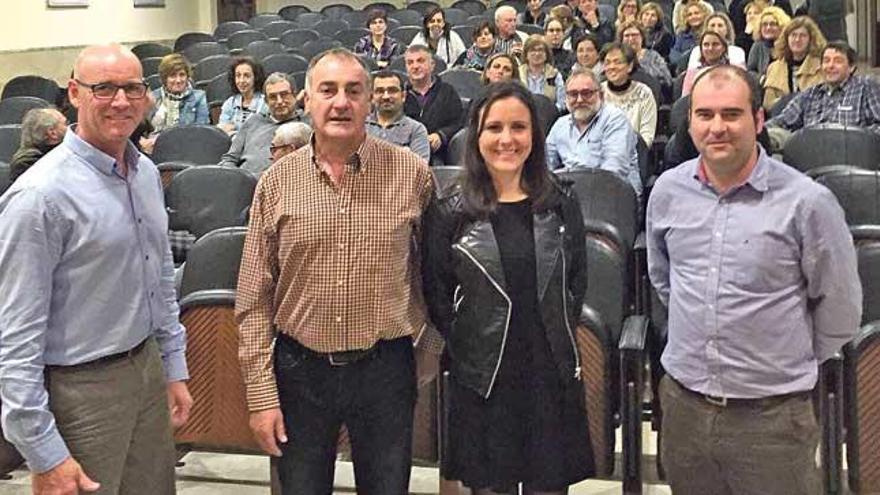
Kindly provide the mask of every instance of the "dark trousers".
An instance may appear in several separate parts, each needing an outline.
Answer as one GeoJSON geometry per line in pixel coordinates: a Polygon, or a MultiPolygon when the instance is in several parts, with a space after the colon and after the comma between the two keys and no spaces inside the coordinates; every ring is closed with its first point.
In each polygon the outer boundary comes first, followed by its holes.
{"type": "Polygon", "coordinates": [[[668,481],[674,494],[697,495],[732,495],[785,494],[814,495],[819,493],[819,477],[816,458],[819,434],[811,399],[808,394],[763,400],[752,405],[739,404],[722,407],[711,404],[666,376],[660,382],[660,398],[663,409],[661,450],[668,481]]]}
{"type": "Polygon", "coordinates": [[[278,336],[275,347],[275,371],[288,440],[281,448],[282,456],[279,462],[279,475],[284,495],[326,495],[332,494],[338,433],[341,425],[346,424],[351,444],[357,490],[362,495],[403,495],[408,493],[411,464],[413,417],[416,395],[416,381],[412,339],[408,337],[380,342],[376,351],[368,357],[344,366],[337,366],[304,350],[301,345],[285,336],[278,336]]]}

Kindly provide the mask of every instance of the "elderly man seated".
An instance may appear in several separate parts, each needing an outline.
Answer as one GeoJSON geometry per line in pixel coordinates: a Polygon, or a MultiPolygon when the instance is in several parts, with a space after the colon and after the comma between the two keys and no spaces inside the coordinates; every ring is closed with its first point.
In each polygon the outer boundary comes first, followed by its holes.
{"type": "Polygon", "coordinates": [[[289,121],[279,126],[275,132],[270,145],[271,164],[277,163],[280,159],[306,145],[311,137],[312,129],[309,125],[302,122],[294,121],[289,121]]]}
{"type": "Polygon", "coordinates": [[[605,104],[602,90],[596,74],[589,69],[575,69],[566,83],[566,103],[569,113],[556,121],[547,137],[547,160],[550,168],[596,168],[608,170],[617,174],[631,184],[640,197],[642,186],[638,166],[637,137],[624,112],[614,105],[605,104]]]}
{"type": "Polygon", "coordinates": [[[822,124],[839,124],[865,128],[880,134],[880,82],[868,75],[856,75],[856,51],[844,41],[834,41],[827,44],[822,53],[822,70],[824,82],[804,90],[792,99],[780,114],[767,122],[773,149],[777,150],[782,148],[792,132],[822,124]]]}
{"type": "Polygon", "coordinates": [[[263,90],[269,110],[269,115],[255,114],[244,123],[238,133],[234,136],[229,151],[222,156],[220,165],[243,168],[259,175],[271,165],[270,144],[276,129],[285,122],[299,119],[296,110],[296,89],[295,84],[288,74],[276,72],[267,76],[263,90]]]}
{"type": "Polygon", "coordinates": [[[14,181],[38,160],[62,141],[67,128],[67,118],[54,108],[39,108],[28,111],[22,120],[20,145],[10,161],[10,183],[14,181]]]}

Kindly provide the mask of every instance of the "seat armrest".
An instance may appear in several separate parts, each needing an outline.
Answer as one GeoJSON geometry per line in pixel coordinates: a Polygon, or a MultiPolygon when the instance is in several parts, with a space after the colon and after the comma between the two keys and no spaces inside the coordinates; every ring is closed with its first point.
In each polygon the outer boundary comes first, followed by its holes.
{"type": "Polygon", "coordinates": [[[623,493],[628,494],[641,493],[642,487],[641,463],[642,459],[642,430],[641,426],[643,405],[642,400],[644,385],[645,349],[648,335],[649,321],[645,315],[635,315],[625,318],[618,347],[620,354],[620,387],[623,466],[623,493]]]}
{"type": "Polygon", "coordinates": [[[844,395],[843,362],[842,354],[838,353],[820,365],[817,389],[819,394],[818,401],[820,431],[820,453],[824,493],[841,493],[843,470],[842,463],[843,453],[842,449],[843,439],[843,399],[844,395]]]}

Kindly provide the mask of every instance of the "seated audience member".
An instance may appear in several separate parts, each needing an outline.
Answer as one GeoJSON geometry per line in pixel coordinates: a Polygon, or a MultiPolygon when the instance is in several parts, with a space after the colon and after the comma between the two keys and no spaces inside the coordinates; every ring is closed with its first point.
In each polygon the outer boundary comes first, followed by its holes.
{"type": "Polygon", "coordinates": [[[781,149],[790,132],[823,124],[838,124],[864,128],[876,133],[880,133],[880,83],[872,75],[855,75],[857,58],[855,50],[843,41],[832,41],[827,44],[822,52],[821,68],[823,75],[823,82],[802,91],[788,103],[783,111],[767,123],[775,149],[781,149]]]}
{"type": "Polygon", "coordinates": [[[757,21],[757,27],[754,37],[755,41],[749,50],[747,61],[747,69],[756,74],[761,78],[766,74],[766,70],[772,60],[772,54],[775,43],[784,28],[791,20],[789,16],[781,9],[777,7],[767,7],[761,13],[757,21]]]}
{"type": "Polygon", "coordinates": [[[545,40],[549,45],[553,55],[552,60],[552,64],[562,73],[563,79],[567,78],[575,61],[575,57],[571,50],[564,48],[564,28],[561,21],[553,17],[549,17],[544,26],[545,40]]]}
{"type": "Polygon", "coordinates": [[[544,95],[556,104],[557,109],[561,111],[565,109],[564,86],[564,80],[559,72],[552,64],[552,53],[549,46],[541,35],[532,35],[527,38],[524,47],[526,62],[519,67],[519,78],[531,93],[544,95]]]}
{"type": "Polygon", "coordinates": [[[644,46],[645,32],[638,22],[631,21],[623,24],[618,32],[618,41],[629,45],[634,51],[636,55],[639,67],[646,73],[654,78],[664,87],[668,88],[672,86],[672,77],[665,59],[657,52],[644,46]]]}
{"type": "Polygon", "coordinates": [[[265,75],[262,65],[249,57],[236,57],[231,63],[227,75],[228,81],[233,94],[222,104],[218,126],[229,134],[233,134],[238,131],[246,120],[256,113],[265,114],[268,110],[264,96],[261,89],[265,80],[265,75]]]}
{"type": "Polygon", "coordinates": [[[575,23],[573,11],[568,5],[558,5],[550,8],[548,19],[553,18],[558,20],[562,23],[563,29],[563,37],[564,41],[563,43],[566,48],[569,48],[571,44],[570,36],[575,23]]]}
{"type": "MultiPolygon", "coordinates": [[[[672,16],[672,23],[673,29],[677,32],[681,29],[685,28],[688,23],[688,21],[685,10],[687,6],[695,1],[695,0],[676,0],[673,7],[672,16]]],[[[714,12],[714,8],[711,3],[703,0],[697,0],[704,7],[705,15],[704,17],[706,17],[714,12]]]]}
{"type": "Polygon", "coordinates": [[[754,37],[755,32],[758,28],[759,19],[760,15],[768,5],[762,0],[754,0],[749,2],[744,6],[743,11],[744,26],[739,29],[733,11],[731,11],[732,19],[735,29],[735,44],[741,48],[748,54],[755,40],[754,37]]]}
{"type": "Polygon", "coordinates": [[[158,134],[171,127],[195,124],[210,124],[210,119],[206,97],[204,90],[194,89],[192,81],[192,68],[184,56],[178,53],[172,53],[162,58],[158,70],[163,85],[152,92],[154,106],[147,120],[152,127],[151,135],[140,139],[141,148],[147,153],[151,153],[158,134]]]}
{"type": "Polygon", "coordinates": [[[10,170],[9,180],[10,184],[47,153],[60,143],[63,139],[67,129],[67,119],[61,112],[53,108],[36,108],[28,111],[22,119],[20,145],[12,157],[9,164],[10,170]]]}
{"type": "Polygon", "coordinates": [[[638,165],[637,146],[637,136],[623,111],[613,105],[605,104],[598,77],[591,70],[575,70],[566,83],[566,103],[570,113],[557,119],[547,137],[547,155],[548,165],[551,169],[566,168],[597,168],[611,171],[628,181],[640,197],[642,188],[638,165]]]}
{"type": "Polygon", "coordinates": [[[464,43],[456,32],[451,30],[451,25],[445,21],[445,13],[439,6],[430,10],[423,18],[423,29],[413,39],[409,46],[411,47],[421,45],[429,48],[432,53],[444,61],[450,67],[466,50],[464,43]]]}
{"type": "Polygon", "coordinates": [[[638,15],[642,6],[640,0],[621,0],[617,7],[617,16],[614,24],[615,32],[619,32],[623,24],[631,22],[638,22],[638,15]]]}
{"type": "MultiPolygon", "coordinates": [[[[726,41],[727,47],[727,59],[729,64],[736,65],[745,68],[746,64],[746,56],[744,51],[739,47],[734,44],[735,37],[732,23],[727,15],[723,13],[712,13],[704,22],[702,32],[711,31],[715,32],[721,36],[726,41]]],[[[696,68],[702,65],[700,50],[692,50],[690,54],[688,65],[688,69],[696,68]]]]}
{"type": "Polygon", "coordinates": [[[462,115],[462,105],[459,95],[452,86],[433,76],[434,61],[428,48],[422,45],[412,45],[404,53],[408,82],[404,110],[406,115],[422,123],[427,129],[432,158],[442,162],[445,157],[445,148],[448,142],[461,127],[462,115]]]}
{"type": "Polygon", "coordinates": [[[369,11],[366,23],[370,33],[357,41],[353,50],[354,54],[365,56],[374,60],[379,67],[383,68],[387,66],[393,58],[400,54],[401,50],[401,46],[397,40],[387,34],[387,17],[386,13],[383,9],[375,8],[369,11]]]}
{"type": "Polygon", "coordinates": [[[291,153],[308,144],[313,129],[307,124],[297,121],[289,121],[277,127],[270,144],[270,160],[272,164],[276,163],[283,157],[291,153]]]}
{"type": "Polygon", "coordinates": [[[574,50],[576,61],[572,68],[572,73],[579,70],[592,70],[597,76],[604,77],[604,73],[600,55],[601,47],[597,38],[591,34],[587,34],[576,41],[574,45],[574,50]]]}
{"type": "Polygon", "coordinates": [[[494,14],[494,18],[497,31],[495,51],[499,53],[506,53],[514,55],[521,61],[523,56],[523,45],[527,37],[525,33],[521,32],[516,29],[517,25],[516,18],[517,13],[515,8],[508,5],[497,7],[494,14]]]}
{"type": "Polygon", "coordinates": [[[545,23],[547,18],[546,14],[543,10],[543,0],[527,0],[526,6],[526,10],[517,15],[517,24],[527,24],[539,26],[543,26],[545,23]]]}
{"type": "Polygon", "coordinates": [[[275,131],[281,124],[298,118],[296,111],[296,89],[295,84],[288,74],[277,72],[269,75],[264,84],[263,90],[269,110],[268,115],[256,114],[247,120],[233,139],[229,150],[221,158],[220,165],[243,168],[259,175],[270,166],[270,143],[275,131]]]}
{"type": "Polygon", "coordinates": [[[793,93],[797,93],[822,82],[823,78],[821,70],[821,52],[827,42],[816,24],[810,17],[802,16],[794,19],[784,28],[782,34],[777,39],[774,50],[774,61],[768,66],[763,85],[764,89],[764,99],[763,103],[765,110],[770,110],[777,101],[784,96],[793,93]]]}
{"type": "Polygon", "coordinates": [[[689,56],[691,51],[696,45],[703,26],[704,21],[711,13],[704,2],[697,0],[692,0],[680,11],[683,21],[679,25],[675,38],[674,43],[670,51],[669,58],[671,64],[677,65],[680,59],[689,56]]]}
{"type": "Polygon", "coordinates": [[[497,32],[494,24],[488,21],[483,21],[474,28],[472,35],[472,45],[455,61],[455,66],[481,71],[484,69],[488,58],[495,52],[495,37],[497,32]]]}
{"type": "Polygon", "coordinates": [[[577,39],[585,34],[594,34],[599,41],[599,45],[601,46],[614,40],[614,27],[612,23],[609,19],[602,19],[598,10],[598,0],[580,0],[575,17],[576,26],[571,35],[572,40],[577,39]]]}
{"type": "Polygon", "coordinates": [[[512,55],[505,53],[497,53],[490,57],[484,70],[481,76],[481,80],[484,85],[504,81],[514,80],[515,74],[519,75],[519,65],[517,59],[512,55]]]}
{"type": "Polygon", "coordinates": [[[674,36],[667,28],[665,22],[665,16],[663,10],[660,5],[654,2],[645,3],[639,13],[639,22],[644,30],[644,47],[654,51],[661,55],[664,59],[668,59],[670,51],[674,42],[674,36]]]}
{"type": "Polygon", "coordinates": [[[372,97],[373,111],[366,121],[367,132],[376,137],[397,145],[411,150],[427,162],[430,158],[431,149],[428,140],[428,132],[423,124],[403,114],[404,96],[404,83],[402,77],[394,71],[384,70],[374,74],[373,79],[373,93],[372,97]]]}
{"type": "Polygon", "coordinates": [[[727,57],[727,40],[715,31],[705,30],[699,38],[699,43],[696,49],[700,54],[699,65],[693,69],[688,69],[683,81],[682,90],[682,97],[690,94],[691,89],[698,75],[708,68],[717,65],[722,65],[730,63],[727,57]]]}
{"type": "Polygon", "coordinates": [[[602,57],[606,79],[601,85],[606,103],[614,105],[623,110],[632,127],[642,138],[649,148],[652,144],[655,136],[657,121],[657,105],[651,90],[648,86],[630,77],[637,63],[635,52],[629,45],[617,42],[613,42],[605,45],[602,52],[602,57]]]}

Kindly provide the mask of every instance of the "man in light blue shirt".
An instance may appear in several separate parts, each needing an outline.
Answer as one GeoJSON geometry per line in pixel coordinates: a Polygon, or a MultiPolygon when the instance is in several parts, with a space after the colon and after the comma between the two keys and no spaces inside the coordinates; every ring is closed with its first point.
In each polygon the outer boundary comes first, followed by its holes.
{"type": "Polygon", "coordinates": [[[143,118],[149,101],[140,63],[129,50],[118,45],[88,47],[79,55],[68,89],[70,100],[78,109],[79,123],[68,131],[62,143],[31,167],[0,199],[0,355],[0,392],[4,435],[21,451],[33,474],[33,493],[71,493],[88,492],[161,494],[174,493],[175,453],[170,429],[186,422],[192,402],[186,386],[185,330],[179,322],[161,184],[156,167],[130,143],[129,137],[143,118]]]}
{"type": "Polygon", "coordinates": [[[591,70],[575,70],[566,82],[566,104],[570,113],[558,119],[547,136],[547,154],[548,166],[552,169],[563,168],[597,168],[611,171],[628,181],[640,197],[642,190],[636,145],[638,138],[623,111],[612,105],[605,104],[603,94],[597,77],[591,70]]]}

